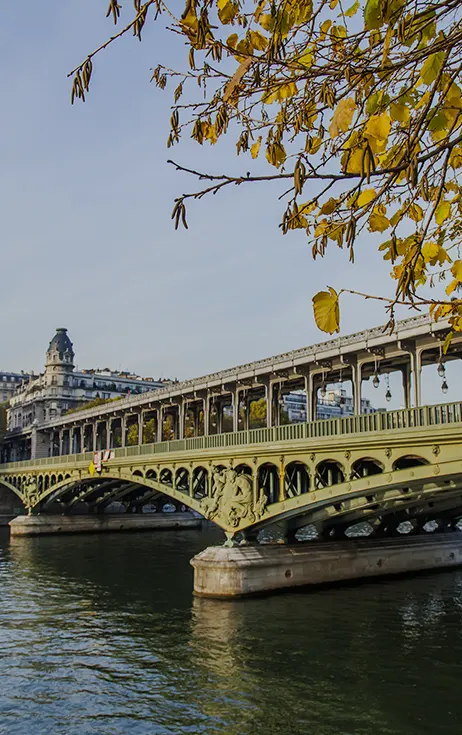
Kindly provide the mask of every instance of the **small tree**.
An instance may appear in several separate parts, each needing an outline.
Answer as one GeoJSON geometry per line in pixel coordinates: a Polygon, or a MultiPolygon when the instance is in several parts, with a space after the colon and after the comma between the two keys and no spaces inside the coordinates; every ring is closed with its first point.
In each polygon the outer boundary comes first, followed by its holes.
{"type": "Polygon", "coordinates": [[[143,443],[146,444],[154,443],[156,439],[155,431],[156,427],[156,423],[154,417],[145,423],[143,429],[143,443]]]}
{"type": "Polygon", "coordinates": [[[267,406],[266,399],[262,397],[257,401],[252,401],[250,404],[250,425],[255,428],[262,428],[266,426],[267,406]]]}
{"type": "Polygon", "coordinates": [[[127,445],[129,446],[133,446],[138,444],[138,436],[139,432],[138,427],[138,423],[133,423],[129,428],[127,434],[127,445]]]}

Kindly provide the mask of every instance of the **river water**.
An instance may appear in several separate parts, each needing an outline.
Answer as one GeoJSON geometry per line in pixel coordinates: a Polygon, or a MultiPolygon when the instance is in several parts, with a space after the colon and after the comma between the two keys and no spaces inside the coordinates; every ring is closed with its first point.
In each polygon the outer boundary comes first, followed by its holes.
{"type": "Polygon", "coordinates": [[[12,539],[0,528],[0,735],[459,735],[462,731],[462,571],[452,571],[404,579],[229,602],[193,598],[190,557],[219,538],[214,531],[159,532],[139,534],[112,534],[12,539]]]}

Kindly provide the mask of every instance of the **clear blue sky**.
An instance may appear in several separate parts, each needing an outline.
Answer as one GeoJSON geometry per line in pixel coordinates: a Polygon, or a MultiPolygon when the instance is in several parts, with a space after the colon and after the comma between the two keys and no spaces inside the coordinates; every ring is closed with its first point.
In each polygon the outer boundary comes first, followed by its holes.
{"type": "MultiPolygon", "coordinates": [[[[76,2],[26,0],[4,4],[0,34],[1,135],[0,140],[1,252],[0,369],[42,370],[46,346],[57,326],[66,326],[73,341],[79,366],[123,368],[151,376],[191,377],[326,339],[313,322],[311,303],[312,294],[327,284],[390,294],[389,267],[378,255],[372,236],[359,243],[356,265],[347,264],[347,254],[332,246],[326,260],[314,263],[304,234],[296,232],[283,238],[278,228],[283,205],[277,202],[276,188],[235,188],[191,206],[189,213],[190,230],[174,230],[170,218],[174,196],[195,186],[194,180],[177,173],[165,162],[170,158],[214,172],[253,170],[251,158],[236,159],[233,139],[204,149],[188,140],[172,151],[166,148],[171,95],[149,83],[151,69],[160,61],[185,69],[185,46],[160,24],[148,23],[142,44],[130,37],[114,44],[96,60],[92,90],[86,103],[71,106],[67,72],[110,35],[114,27],[105,17],[107,0],[80,0],[76,2]]],[[[385,323],[385,313],[379,304],[349,297],[343,303],[342,334],[385,323]]]]}

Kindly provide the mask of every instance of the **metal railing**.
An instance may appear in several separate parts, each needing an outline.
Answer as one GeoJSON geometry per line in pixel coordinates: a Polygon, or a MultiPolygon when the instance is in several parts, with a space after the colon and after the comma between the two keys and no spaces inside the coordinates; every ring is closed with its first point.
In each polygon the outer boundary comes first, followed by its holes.
{"type": "MultiPolygon", "coordinates": [[[[119,458],[187,451],[193,451],[260,444],[265,444],[367,433],[377,433],[421,427],[437,426],[462,422],[462,402],[451,403],[367,414],[331,419],[318,420],[308,423],[289,424],[276,427],[251,429],[212,435],[146,444],[114,448],[115,457],[119,458]]],[[[95,453],[89,452],[7,463],[0,466],[0,472],[30,466],[46,466],[91,461],[95,453]]]]}

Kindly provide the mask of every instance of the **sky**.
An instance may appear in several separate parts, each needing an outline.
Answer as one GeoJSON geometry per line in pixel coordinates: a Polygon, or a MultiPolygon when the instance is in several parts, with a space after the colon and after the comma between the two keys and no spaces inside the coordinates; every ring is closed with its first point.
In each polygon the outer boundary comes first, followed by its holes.
{"type": "MultiPolygon", "coordinates": [[[[244,173],[255,165],[249,157],[236,159],[233,139],[202,147],[187,139],[173,149],[166,150],[172,90],[160,91],[150,81],[151,71],[159,62],[186,69],[187,56],[184,44],[159,23],[148,22],[142,44],[130,36],[114,43],[96,59],[92,87],[86,103],[70,105],[71,84],[65,75],[114,31],[105,14],[108,0],[46,0],[4,4],[0,34],[0,161],[0,240],[1,244],[0,335],[0,370],[42,370],[46,348],[57,327],[67,327],[75,348],[77,366],[131,370],[144,376],[189,378],[326,340],[313,321],[311,298],[327,285],[390,295],[393,289],[388,265],[382,261],[372,235],[358,241],[355,265],[348,264],[348,255],[332,246],[325,260],[313,262],[306,236],[298,230],[283,237],[278,227],[284,206],[268,186],[233,187],[189,207],[189,229],[175,231],[170,218],[174,196],[193,189],[197,182],[166,163],[169,158],[205,171],[244,173]]],[[[386,323],[383,305],[348,296],[342,301],[342,335],[386,323]]],[[[439,386],[433,374],[427,400],[441,401],[439,386]]],[[[127,0],[125,18],[129,19],[132,3],[127,0]]]]}

